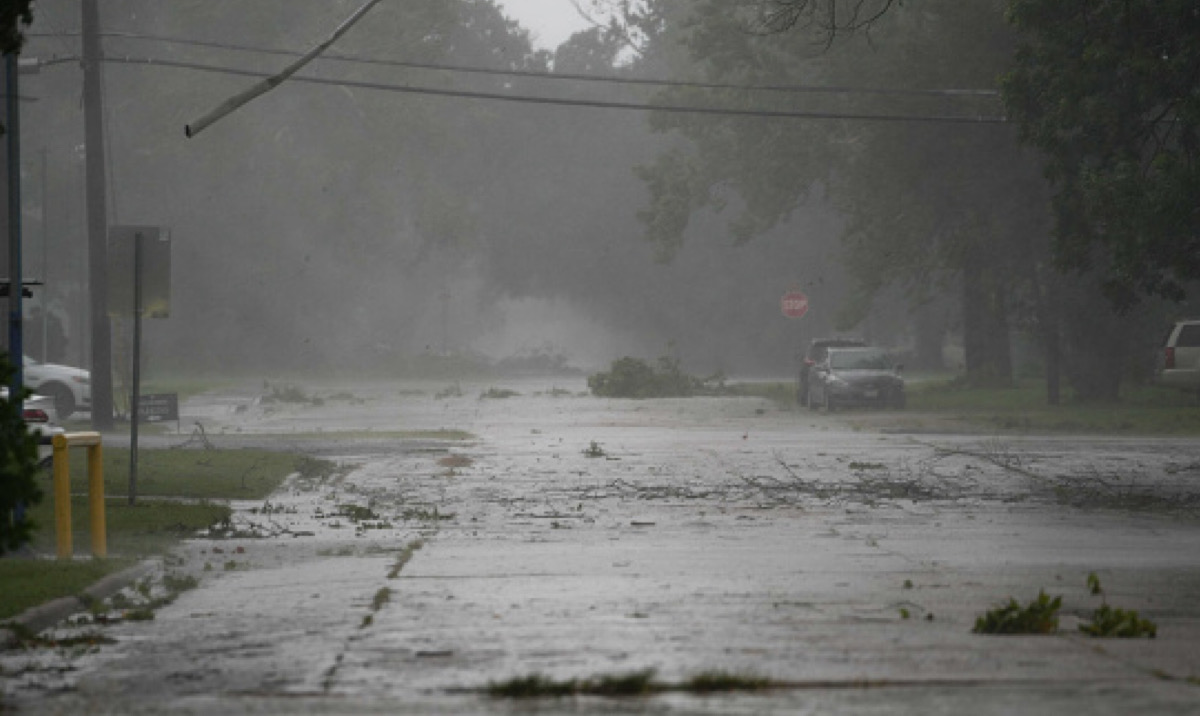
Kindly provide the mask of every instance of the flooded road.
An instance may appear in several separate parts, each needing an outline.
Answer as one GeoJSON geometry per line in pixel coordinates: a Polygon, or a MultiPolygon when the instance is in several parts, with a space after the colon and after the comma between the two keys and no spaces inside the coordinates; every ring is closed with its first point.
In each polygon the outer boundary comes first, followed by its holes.
{"type": "Polygon", "coordinates": [[[189,574],[200,582],[147,622],[126,622],[105,629],[115,642],[96,649],[4,656],[5,693],[20,712],[39,713],[829,713],[1195,713],[1200,707],[1200,518],[1200,443],[1184,440],[917,434],[854,429],[867,414],[791,412],[754,397],[626,401],[589,397],[582,378],[469,385],[348,385],[311,388],[321,402],[265,405],[253,391],[201,396],[184,405],[184,435],[147,438],[147,443],[182,444],[196,421],[216,447],[255,445],[301,451],[335,461],[343,470],[318,481],[295,478],[264,503],[240,504],[229,531],[192,541],[158,567],[159,574],[189,574]],[[638,697],[585,696],[516,701],[489,696],[487,685],[537,674],[555,680],[593,680],[648,671],[671,691],[638,697]],[[1063,599],[1057,635],[996,637],[971,633],[977,617],[1013,597],[1024,605],[1043,590],[1063,599]],[[1155,621],[1157,639],[1091,639],[1077,630],[1104,601],[1155,621]],[[715,695],[685,687],[699,674],[770,678],[778,688],[715,695]],[[1102,580],[1103,597],[1088,592],[1089,573],[1102,580]]]}

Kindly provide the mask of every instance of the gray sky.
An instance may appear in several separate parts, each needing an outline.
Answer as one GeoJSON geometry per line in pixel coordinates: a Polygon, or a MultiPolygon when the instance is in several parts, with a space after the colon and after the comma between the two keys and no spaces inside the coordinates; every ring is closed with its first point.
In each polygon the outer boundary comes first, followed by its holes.
{"type": "Polygon", "coordinates": [[[536,48],[553,50],[573,33],[585,29],[588,25],[580,16],[569,0],[496,0],[506,15],[518,21],[522,26],[531,31],[536,48]]]}

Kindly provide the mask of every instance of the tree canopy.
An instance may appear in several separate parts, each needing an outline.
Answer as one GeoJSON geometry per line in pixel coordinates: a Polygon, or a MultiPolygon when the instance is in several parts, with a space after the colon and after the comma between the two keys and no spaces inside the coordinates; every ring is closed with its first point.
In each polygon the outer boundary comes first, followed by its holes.
{"type": "MultiPolygon", "coordinates": [[[[28,429],[15,403],[6,397],[0,399],[0,555],[18,548],[28,541],[33,529],[32,523],[27,520],[17,520],[15,515],[18,508],[31,506],[39,501],[42,495],[36,479],[38,455],[37,450],[37,439],[28,429]]],[[[14,372],[6,354],[0,354],[0,384],[8,385],[14,372]]]]}
{"type": "Polygon", "coordinates": [[[0,7],[0,50],[4,54],[19,52],[24,42],[23,28],[29,25],[32,21],[32,8],[33,0],[6,0],[0,7]]]}
{"type": "Polygon", "coordinates": [[[1003,81],[1004,98],[1012,116],[1019,124],[1022,138],[1046,155],[1046,172],[1055,192],[1055,254],[1061,266],[1071,269],[1094,269],[1101,275],[1108,298],[1124,309],[1148,295],[1183,300],[1187,284],[1200,278],[1200,7],[1193,0],[1010,0],[1007,19],[1021,32],[1013,69],[1003,81]]]}

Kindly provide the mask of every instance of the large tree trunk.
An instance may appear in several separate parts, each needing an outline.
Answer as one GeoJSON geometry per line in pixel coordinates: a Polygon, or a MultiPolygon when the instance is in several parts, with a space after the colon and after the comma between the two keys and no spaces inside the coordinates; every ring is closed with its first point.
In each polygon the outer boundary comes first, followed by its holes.
{"type": "Polygon", "coordinates": [[[945,363],[943,351],[945,337],[948,329],[948,323],[945,310],[940,301],[929,301],[918,305],[913,310],[913,315],[915,346],[914,367],[921,370],[939,371],[945,368],[945,363]]]}
{"type": "Polygon", "coordinates": [[[972,386],[1007,387],[1012,386],[1012,364],[1007,313],[1007,289],[1003,279],[986,270],[983,261],[973,258],[965,262],[962,275],[963,287],[962,319],[967,382],[972,386]]]}
{"type": "Polygon", "coordinates": [[[1130,357],[1130,347],[1141,344],[1133,338],[1139,333],[1139,324],[1146,321],[1137,314],[1122,316],[1115,314],[1090,275],[1070,280],[1074,287],[1065,290],[1061,287],[1053,294],[1059,311],[1063,374],[1073,389],[1075,399],[1088,402],[1114,402],[1118,400],[1120,385],[1130,357]]]}

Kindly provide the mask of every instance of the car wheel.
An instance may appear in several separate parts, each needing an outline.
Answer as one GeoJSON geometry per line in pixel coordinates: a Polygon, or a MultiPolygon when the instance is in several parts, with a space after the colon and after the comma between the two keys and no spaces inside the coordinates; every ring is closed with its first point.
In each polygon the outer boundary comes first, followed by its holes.
{"type": "Polygon", "coordinates": [[[43,385],[39,390],[49,397],[54,401],[58,421],[66,420],[75,412],[76,406],[74,395],[68,387],[60,384],[43,385]]]}
{"type": "Polygon", "coordinates": [[[906,394],[902,391],[895,391],[892,397],[891,403],[893,408],[900,410],[904,409],[906,406],[906,394]]]}

